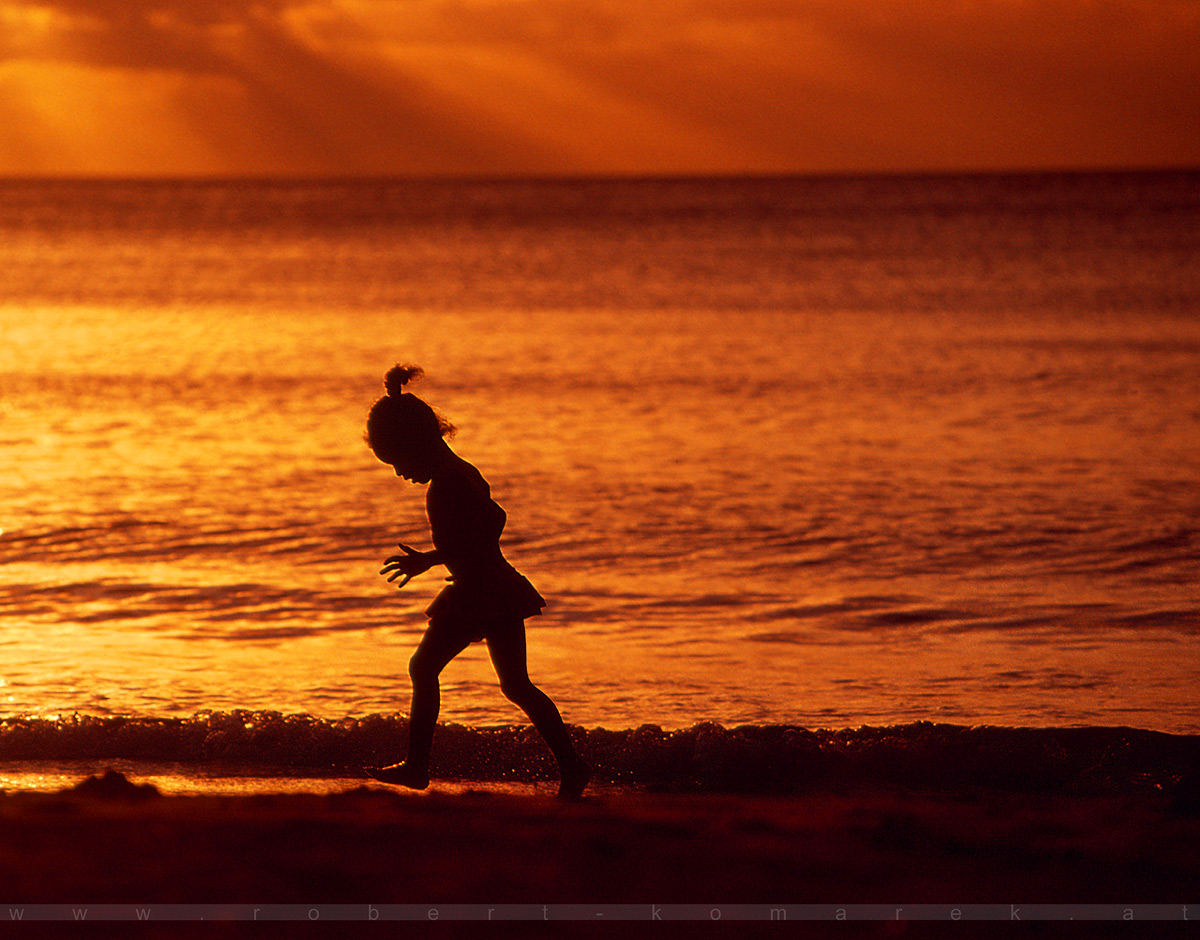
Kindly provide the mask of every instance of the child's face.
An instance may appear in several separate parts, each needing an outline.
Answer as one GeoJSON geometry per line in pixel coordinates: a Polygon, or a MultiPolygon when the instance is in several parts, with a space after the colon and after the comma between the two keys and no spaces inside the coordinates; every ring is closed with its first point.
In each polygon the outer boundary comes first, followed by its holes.
{"type": "Polygon", "coordinates": [[[428,461],[423,458],[421,453],[415,450],[411,450],[398,454],[379,455],[379,459],[393,467],[397,476],[418,484],[426,484],[430,482],[432,473],[428,466],[428,461]]]}

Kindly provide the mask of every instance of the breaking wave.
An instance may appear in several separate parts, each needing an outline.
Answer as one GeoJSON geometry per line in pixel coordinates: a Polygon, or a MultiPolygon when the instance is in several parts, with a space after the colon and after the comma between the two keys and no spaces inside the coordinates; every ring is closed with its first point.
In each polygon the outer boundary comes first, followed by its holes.
{"type": "MultiPolygon", "coordinates": [[[[622,730],[571,728],[579,750],[595,765],[597,782],[651,790],[791,793],[897,787],[928,791],[967,791],[978,788],[1057,794],[1150,793],[1192,784],[1200,770],[1200,736],[1111,727],[1049,728],[970,727],[925,723],[846,730],[811,730],[789,725],[753,725],[728,728],[707,722],[674,732],[652,725],[622,730]]],[[[308,715],[239,711],[201,712],[189,718],[109,717],[78,715],[62,718],[9,718],[0,720],[0,761],[118,760],[236,774],[354,778],[364,765],[395,761],[403,755],[408,723],[403,717],[377,715],[329,720],[308,715]]],[[[433,772],[440,777],[480,781],[531,781],[555,778],[553,761],[535,730],[527,726],[475,727],[439,725],[433,772]]]]}

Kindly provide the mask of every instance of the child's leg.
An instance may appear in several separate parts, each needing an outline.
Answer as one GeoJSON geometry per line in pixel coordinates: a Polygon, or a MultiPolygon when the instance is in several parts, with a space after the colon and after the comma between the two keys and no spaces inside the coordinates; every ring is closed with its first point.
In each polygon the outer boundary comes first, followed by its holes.
{"type": "Polygon", "coordinates": [[[433,620],[409,662],[409,672],[412,683],[412,699],[410,708],[408,753],[404,763],[415,771],[427,775],[434,730],[440,707],[439,675],[446,665],[469,645],[469,638],[465,639],[461,630],[449,629],[433,620]]]}
{"type": "Polygon", "coordinates": [[[590,770],[576,751],[557,708],[551,699],[531,682],[527,670],[526,642],[523,624],[513,624],[514,628],[489,632],[487,642],[490,656],[500,681],[501,689],[505,696],[525,712],[544,739],[558,761],[562,777],[560,796],[577,797],[590,779],[590,770]]]}

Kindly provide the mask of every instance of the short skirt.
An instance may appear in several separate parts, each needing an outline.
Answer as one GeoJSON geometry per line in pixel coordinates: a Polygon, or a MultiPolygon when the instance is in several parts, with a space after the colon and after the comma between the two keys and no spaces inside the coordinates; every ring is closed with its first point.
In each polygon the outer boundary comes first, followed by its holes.
{"type": "Polygon", "coordinates": [[[473,642],[485,639],[491,629],[508,626],[541,613],[547,602],[528,580],[510,565],[484,575],[474,575],[457,579],[440,592],[426,611],[430,624],[467,630],[473,642]]]}

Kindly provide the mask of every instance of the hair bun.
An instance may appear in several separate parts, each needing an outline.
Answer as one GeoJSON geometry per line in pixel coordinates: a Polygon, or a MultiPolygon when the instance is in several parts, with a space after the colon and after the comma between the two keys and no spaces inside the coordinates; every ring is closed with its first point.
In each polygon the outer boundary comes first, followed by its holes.
{"type": "Polygon", "coordinates": [[[422,369],[418,366],[412,365],[398,365],[390,369],[385,376],[384,382],[387,393],[390,397],[398,397],[403,394],[404,386],[413,380],[418,378],[424,374],[422,369]]]}

